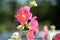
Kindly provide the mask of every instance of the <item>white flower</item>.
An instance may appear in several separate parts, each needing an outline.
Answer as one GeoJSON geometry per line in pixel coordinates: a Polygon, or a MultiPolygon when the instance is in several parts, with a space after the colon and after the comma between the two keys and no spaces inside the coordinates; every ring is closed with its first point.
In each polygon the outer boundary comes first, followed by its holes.
{"type": "Polygon", "coordinates": [[[12,36],[10,37],[13,39],[15,39],[19,37],[19,32],[14,32],[12,36]]]}
{"type": "Polygon", "coordinates": [[[56,34],[56,32],[49,31],[51,32],[48,33],[47,40],[52,40],[52,38],[54,38],[56,34]]]}

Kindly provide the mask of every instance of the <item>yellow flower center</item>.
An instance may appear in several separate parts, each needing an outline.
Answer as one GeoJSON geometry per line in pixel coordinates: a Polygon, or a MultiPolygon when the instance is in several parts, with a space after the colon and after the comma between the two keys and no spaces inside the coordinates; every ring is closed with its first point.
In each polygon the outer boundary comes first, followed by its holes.
{"type": "Polygon", "coordinates": [[[23,13],[22,12],[20,17],[24,19],[26,15],[23,13]]]}

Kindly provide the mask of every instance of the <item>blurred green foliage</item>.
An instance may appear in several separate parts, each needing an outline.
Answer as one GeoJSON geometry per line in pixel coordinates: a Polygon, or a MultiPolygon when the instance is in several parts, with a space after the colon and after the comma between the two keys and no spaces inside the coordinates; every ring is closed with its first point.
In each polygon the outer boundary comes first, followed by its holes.
{"type": "MultiPolygon", "coordinates": [[[[7,30],[15,30],[17,25],[18,25],[18,23],[15,18],[14,16],[16,13],[16,12],[18,9],[19,8],[22,6],[24,6],[28,4],[28,0],[24,1],[23,0],[21,4],[21,0],[20,1],[20,3],[17,2],[19,1],[13,0],[14,1],[10,0],[6,1],[8,0],[0,0],[0,32],[7,30]]],[[[49,27],[52,23],[52,21],[51,21],[55,16],[54,12],[55,8],[55,6],[52,6],[48,1],[44,0],[36,0],[38,5],[39,6],[31,8],[31,13],[32,11],[33,15],[35,15],[39,18],[37,18],[39,22],[40,31],[41,30],[43,29],[43,25],[48,25],[49,27]],[[54,16],[53,17],[53,15],[54,15],[54,16]]]]}

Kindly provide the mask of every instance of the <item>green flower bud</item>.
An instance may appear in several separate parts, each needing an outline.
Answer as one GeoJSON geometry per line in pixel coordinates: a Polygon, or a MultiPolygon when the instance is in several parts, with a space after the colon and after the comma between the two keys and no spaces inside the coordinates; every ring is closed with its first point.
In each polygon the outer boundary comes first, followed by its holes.
{"type": "Polygon", "coordinates": [[[33,1],[29,3],[29,6],[32,7],[36,7],[37,5],[36,1],[33,1]]]}
{"type": "Polygon", "coordinates": [[[18,30],[23,30],[24,28],[24,26],[22,25],[20,25],[18,26],[17,27],[18,30]]]}
{"type": "Polygon", "coordinates": [[[26,28],[30,29],[30,27],[29,22],[27,25],[26,23],[26,28]]]}
{"type": "Polygon", "coordinates": [[[56,29],[55,25],[51,25],[51,31],[55,31],[55,27],[56,29]]]}

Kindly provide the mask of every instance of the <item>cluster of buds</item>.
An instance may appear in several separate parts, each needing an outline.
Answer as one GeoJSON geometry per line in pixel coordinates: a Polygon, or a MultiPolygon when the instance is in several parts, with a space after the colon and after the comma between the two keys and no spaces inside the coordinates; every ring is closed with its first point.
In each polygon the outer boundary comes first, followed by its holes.
{"type": "Polygon", "coordinates": [[[29,3],[29,6],[32,7],[36,7],[37,5],[36,1],[33,1],[29,3]]]}

